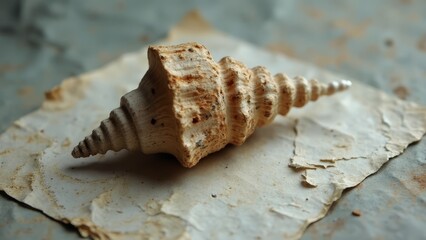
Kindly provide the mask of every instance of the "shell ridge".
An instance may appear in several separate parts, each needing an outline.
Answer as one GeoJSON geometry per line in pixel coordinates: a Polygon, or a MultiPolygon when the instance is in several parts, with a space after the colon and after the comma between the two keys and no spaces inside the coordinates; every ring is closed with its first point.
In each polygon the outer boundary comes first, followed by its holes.
{"type": "Polygon", "coordinates": [[[229,101],[228,97],[229,93],[228,88],[225,86],[229,83],[225,82],[229,75],[231,74],[229,70],[226,66],[227,66],[227,61],[229,61],[228,57],[224,57],[218,62],[220,70],[219,69],[219,74],[220,78],[218,82],[220,87],[220,91],[222,94],[222,99],[225,105],[225,121],[227,128],[226,129],[227,142],[233,141],[232,140],[232,123],[230,119],[231,113],[231,111],[229,105],[229,101]]]}
{"type": "Polygon", "coordinates": [[[187,43],[173,46],[155,46],[148,49],[149,68],[136,90],[126,94],[121,98],[120,107],[111,111],[109,118],[103,120],[99,126],[72,150],[73,157],[85,157],[110,150],[118,151],[124,148],[131,150],[140,150],[145,153],[167,152],[172,154],[186,167],[192,167],[203,157],[221,149],[228,144],[240,145],[259,127],[269,124],[279,114],[284,116],[288,114],[292,107],[301,108],[311,101],[316,101],[319,97],[330,95],[346,89],[351,85],[350,81],[344,80],[323,84],[314,79],[310,80],[298,76],[291,78],[281,73],[273,75],[264,67],[260,66],[249,68],[239,61],[226,56],[216,63],[207,49],[199,43],[187,43]]]}

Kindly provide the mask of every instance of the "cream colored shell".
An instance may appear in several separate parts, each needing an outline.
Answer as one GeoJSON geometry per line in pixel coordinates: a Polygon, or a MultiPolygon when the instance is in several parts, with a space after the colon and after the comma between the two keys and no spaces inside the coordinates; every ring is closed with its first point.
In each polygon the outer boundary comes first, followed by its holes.
{"type": "Polygon", "coordinates": [[[124,95],[121,99],[120,107],[111,111],[109,118],[102,121],[96,129],[73,149],[72,154],[75,158],[105,153],[109,150],[118,151],[122,149],[141,151],[147,154],[163,152],[172,154],[186,167],[192,167],[203,157],[221,149],[228,144],[240,145],[259,127],[269,123],[279,114],[286,115],[292,107],[302,107],[310,101],[316,101],[319,96],[332,94],[350,87],[351,82],[344,80],[326,85],[313,80],[309,81],[301,77],[290,78],[282,74],[271,75],[265,67],[248,68],[242,63],[229,57],[222,58],[217,64],[212,58],[208,50],[199,43],[187,43],[173,46],[153,46],[148,48],[149,69],[141,81],[138,88],[124,95]]]}

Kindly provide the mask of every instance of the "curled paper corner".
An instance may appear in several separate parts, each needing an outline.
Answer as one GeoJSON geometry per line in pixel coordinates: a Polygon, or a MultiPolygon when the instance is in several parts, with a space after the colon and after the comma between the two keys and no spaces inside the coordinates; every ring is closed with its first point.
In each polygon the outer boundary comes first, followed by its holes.
{"type": "Polygon", "coordinates": [[[174,28],[171,29],[168,35],[167,40],[172,42],[183,38],[187,38],[189,34],[189,36],[196,35],[197,37],[206,34],[208,35],[213,34],[220,34],[202,15],[198,9],[194,9],[185,14],[181,21],[176,24],[174,28]]]}
{"type": "Polygon", "coordinates": [[[304,187],[310,188],[314,188],[318,186],[315,182],[314,178],[313,180],[309,175],[308,177],[308,173],[307,171],[309,170],[305,170],[305,172],[300,176],[302,176],[302,180],[301,182],[304,187]]]}

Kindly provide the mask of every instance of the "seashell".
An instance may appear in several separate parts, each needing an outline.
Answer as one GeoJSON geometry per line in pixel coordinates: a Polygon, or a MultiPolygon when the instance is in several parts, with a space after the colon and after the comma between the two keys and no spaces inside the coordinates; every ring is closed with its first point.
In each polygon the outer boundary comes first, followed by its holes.
{"type": "Polygon", "coordinates": [[[327,95],[346,89],[351,85],[350,81],[344,80],[326,85],[314,80],[309,81],[301,77],[290,78],[283,74],[271,75],[265,67],[247,68],[243,63],[226,56],[216,63],[209,52],[203,45],[196,43],[187,43],[173,46],[152,46],[148,48],[149,69],[142,79],[137,89],[131,91],[123,96],[119,107],[111,111],[109,118],[102,121],[96,129],[73,149],[72,155],[76,158],[105,153],[109,150],[117,151],[124,149],[139,151],[148,154],[163,152],[173,154],[184,167],[192,167],[202,158],[223,148],[228,144],[240,145],[254,132],[255,128],[263,126],[271,122],[277,114],[286,115],[292,107],[302,107],[310,101],[316,101],[320,96],[327,95]]]}

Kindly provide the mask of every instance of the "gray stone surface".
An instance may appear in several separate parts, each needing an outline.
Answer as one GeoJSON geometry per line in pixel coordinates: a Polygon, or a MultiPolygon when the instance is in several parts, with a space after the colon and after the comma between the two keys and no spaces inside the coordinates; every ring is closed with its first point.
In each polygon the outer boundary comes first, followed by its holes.
{"type": "MultiPolygon", "coordinates": [[[[419,0],[381,0],[365,2],[344,0],[317,1],[313,0],[225,1],[154,1],[58,0],[54,1],[30,0],[6,0],[0,2],[0,130],[4,131],[11,122],[39,107],[43,99],[43,93],[67,77],[96,68],[112,60],[123,53],[132,51],[166,36],[169,29],[189,10],[197,9],[217,28],[226,33],[297,59],[312,63],[381,89],[386,92],[426,105],[426,2],[419,0]]],[[[359,186],[346,192],[325,218],[314,224],[308,230],[302,239],[422,239],[426,234],[426,141],[423,140],[408,149],[406,153],[390,161],[375,175],[368,178],[359,186]],[[355,208],[361,212],[361,217],[356,217],[350,214],[355,208]]],[[[79,239],[78,235],[72,229],[52,220],[35,210],[17,203],[2,193],[0,199],[0,239],[79,239]]]]}

